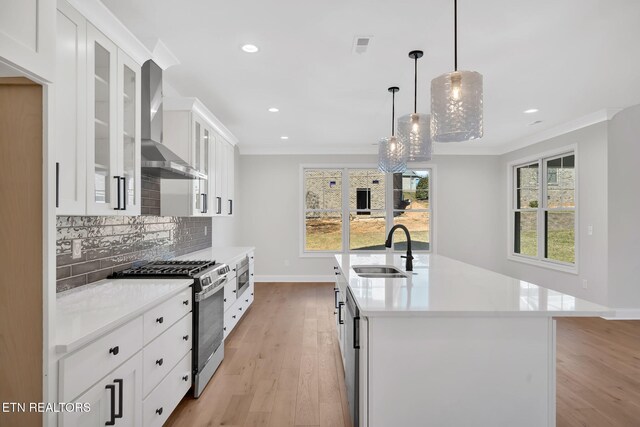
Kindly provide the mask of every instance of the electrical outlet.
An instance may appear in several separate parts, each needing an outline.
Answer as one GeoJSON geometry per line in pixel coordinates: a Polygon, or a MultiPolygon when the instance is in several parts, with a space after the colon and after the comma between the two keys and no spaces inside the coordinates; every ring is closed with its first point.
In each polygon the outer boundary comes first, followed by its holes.
{"type": "Polygon", "coordinates": [[[82,254],[82,241],[79,239],[76,239],[72,240],[72,259],[77,259],[81,258],[82,254]]]}
{"type": "Polygon", "coordinates": [[[589,236],[593,235],[593,227],[594,226],[590,225],[588,226],[587,227],[587,233],[589,236]]]}
{"type": "Polygon", "coordinates": [[[586,290],[587,288],[588,290],[588,281],[585,279],[583,279],[582,282],[582,288],[586,290]]]}
{"type": "Polygon", "coordinates": [[[208,228],[206,225],[204,228],[204,234],[206,237],[208,232],[208,228]]]}

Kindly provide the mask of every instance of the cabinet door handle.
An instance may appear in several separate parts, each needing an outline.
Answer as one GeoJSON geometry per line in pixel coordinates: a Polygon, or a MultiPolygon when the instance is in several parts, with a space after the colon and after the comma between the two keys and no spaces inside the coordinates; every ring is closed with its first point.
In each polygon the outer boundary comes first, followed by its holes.
{"type": "Polygon", "coordinates": [[[356,349],[360,349],[359,338],[359,322],[360,318],[361,317],[358,316],[354,317],[353,332],[354,339],[353,348],[356,349]]]}
{"type": "Polygon", "coordinates": [[[186,382],[187,380],[188,382],[189,377],[190,376],[186,375],[182,377],[182,380],[186,382]]]}
{"type": "Polygon", "coordinates": [[[109,353],[115,355],[113,356],[118,355],[119,351],[119,346],[116,346],[109,349],[109,353]]]}
{"type": "Polygon", "coordinates": [[[229,204],[229,210],[228,214],[231,215],[233,214],[233,200],[229,199],[228,198],[229,204]]]}
{"type": "Polygon", "coordinates": [[[56,161],[55,180],[55,200],[56,208],[60,207],[59,206],[59,181],[60,163],[56,161]]]}
{"type": "Polygon", "coordinates": [[[162,366],[163,364],[163,358],[161,358],[157,360],[156,361],[155,363],[159,366],[162,366]]]}
{"type": "Polygon", "coordinates": [[[217,214],[221,214],[222,209],[221,204],[221,197],[216,197],[217,203],[217,214]]]}
{"type": "Polygon", "coordinates": [[[203,193],[199,194],[201,195],[201,213],[206,213],[205,202],[205,194],[203,193]]]}
{"type": "Polygon", "coordinates": [[[111,426],[115,425],[115,391],[115,385],[113,384],[108,384],[104,387],[110,391],[110,398],[111,402],[110,409],[110,420],[105,423],[106,426],[111,426]]]}
{"type": "Polygon", "coordinates": [[[204,201],[205,209],[205,213],[208,213],[208,195],[206,194],[204,194],[204,201]]]}
{"type": "Polygon", "coordinates": [[[123,379],[114,379],[114,383],[118,384],[119,388],[118,395],[118,410],[115,414],[115,418],[122,418],[123,416],[123,379]]]}
{"type": "Polygon", "coordinates": [[[182,337],[184,341],[188,341],[189,337],[189,335],[186,335],[182,337]]]}
{"type": "Polygon", "coordinates": [[[160,317],[156,319],[156,322],[160,324],[162,324],[164,319],[162,318],[164,317],[160,317]]]}
{"type": "Polygon", "coordinates": [[[338,288],[334,288],[334,308],[338,309],[338,296],[339,290],[338,288]]]}
{"type": "Polygon", "coordinates": [[[117,207],[113,209],[115,210],[121,210],[121,193],[120,180],[120,176],[113,176],[114,179],[116,179],[117,193],[117,207]]]}
{"type": "Polygon", "coordinates": [[[339,302],[338,305],[338,320],[339,324],[344,324],[344,320],[342,317],[342,306],[346,305],[345,304],[344,302],[339,302]]]}
{"type": "Polygon", "coordinates": [[[189,304],[189,300],[184,300],[183,303],[183,305],[188,306],[189,304]]]}
{"type": "Polygon", "coordinates": [[[122,189],[123,198],[122,201],[123,201],[123,205],[121,210],[126,210],[127,191],[126,186],[126,177],[121,177],[123,191],[122,189]]]}
{"type": "Polygon", "coordinates": [[[162,415],[163,411],[163,407],[161,407],[155,410],[156,414],[161,415],[162,415]]]}

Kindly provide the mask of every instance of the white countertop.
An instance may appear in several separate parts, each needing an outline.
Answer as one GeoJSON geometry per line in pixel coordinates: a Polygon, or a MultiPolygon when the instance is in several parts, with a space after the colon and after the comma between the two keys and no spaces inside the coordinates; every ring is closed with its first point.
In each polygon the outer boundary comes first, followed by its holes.
{"type": "Polygon", "coordinates": [[[150,308],[177,294],[192,284],[193,279],[108,279],[58,294],[56,308],[56,352],[61,353],[66,353],[74,350],[138,316],[150,308]]]}
{"type": "Polygon", "coordinates": [[[405,261],[399,254],[339,254],[335,256],[354,296],[362,315],[370,317],[377,316],[530,316],[548,317],[591,316],[597,317],[611,315],[613,311],[600,305],[446,257],[434,254],[414,255],[414,270],[411,279],[393,278],[363,278],[358,276],[351,267],[361,265],[393,265],[405,271],[405,261]]]}
{"type": "Polygon", "coordinates": [[[213,260],[219,263],[224,263],[228,264],[250,251],[256,250],[254,247],[212,247],[206,249],[179,256],[174,259],[179,260],[213,260]]]}

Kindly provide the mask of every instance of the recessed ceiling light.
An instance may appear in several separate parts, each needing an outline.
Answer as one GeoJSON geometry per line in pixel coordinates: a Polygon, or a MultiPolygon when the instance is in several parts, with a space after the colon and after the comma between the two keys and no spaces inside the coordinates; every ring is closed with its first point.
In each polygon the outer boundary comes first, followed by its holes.
{"type": "Polygon", "coordinates": [[[287,136],[281,136],[280,139],[284,140],[288,140],[290,138],[287,136]]]}
{"type": "Polygon", "coordinates": [[[526,114],[530,114],[538,112],[539,110],[535,108],[531,108],[533,109],[528,109],[523,112],[526,114]]]}
{"type": "Polygon", "coordinates": [[[246,44],[242,46],[242,50],[247,53],[255,53],[259,51],[259,48],[256,46],[252,44],[246,44]]]}
{"type": "Polygon", "coordinates": [[[279,112],[279,109],[275,107],[270,107],[268,110],[268,111],[273,113],[278,112],[279,112]]]}

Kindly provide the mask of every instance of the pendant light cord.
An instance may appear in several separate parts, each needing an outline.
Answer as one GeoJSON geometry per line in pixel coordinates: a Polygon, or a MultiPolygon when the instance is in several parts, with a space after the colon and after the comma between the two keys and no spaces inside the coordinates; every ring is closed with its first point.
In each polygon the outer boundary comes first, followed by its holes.
{"type": "Polygon", "coordinates": [[[418,59],[417,54],[414,58],[414,64],[415,62],[414,69],[414,114],[418,113],[417,112],[417,69],[418,59]]]}
{"type": "Polygon", "coordinates": [[[392,126],[392,131],[391,133],[392,137],[395,136],[394,130],[395,130],[394,122],[395,120],[395,91],[392,91],[392,118],[391,122],[392,126]]]}
{"type": "Polygon", "coordinates": [[[454,0],[454,71],[458,70],[457,49],[457,0],[454,0]]]}

